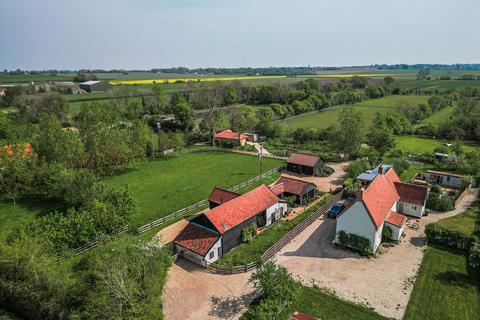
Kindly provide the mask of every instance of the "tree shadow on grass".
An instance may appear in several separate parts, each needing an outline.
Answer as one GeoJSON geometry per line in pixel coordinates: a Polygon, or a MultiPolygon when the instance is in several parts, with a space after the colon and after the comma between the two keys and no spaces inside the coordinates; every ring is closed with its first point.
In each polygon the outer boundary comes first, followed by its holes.
{"type": "Polygon", "coordinates": [[[213,304],[212,308],[209,312],[209,316],[214,316],[220,319],[230,319],[242,312],[258,294],[257,292],[253,291],[253,292],[242,295],[238,297],[232,297],[220,298],[215,296],[211,299],[213,304]]]}
{"type": "Polygon", "coordinates": [[[471,276],[467,274],[454,271],[448,271],[435,275],[435,279],[439,281],[444,284],[458,287],[465,288],[473,286],[477,286],[479,285],[478,281],[471,276]]]}
{"type": "MultiPolygon", "coordinates": [[[[61,203],[52,201],[46,201],[42,199],[33,197],[31,198],[18,200],[15,205],[16,206],[27,210],[32,212],[38,218],[46,215],[56,210],[58,211],[62,211],[66,209],[65,205],[61,203]]],[[[8,201],[4,200],[5,201],[0,201],[0,206],[14,206],[12,201],[8,201]]]]}

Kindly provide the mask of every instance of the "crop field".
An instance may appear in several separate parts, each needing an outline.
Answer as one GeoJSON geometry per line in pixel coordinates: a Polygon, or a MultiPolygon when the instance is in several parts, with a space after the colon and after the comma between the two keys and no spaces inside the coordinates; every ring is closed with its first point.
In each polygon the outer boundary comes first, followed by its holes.
{"type": "MultiPolygon", "coordinates": [[[[135,165],[130,172],[103,179],[108,184],[116,187],[128,184],[137,203],[137,214],[133,220],[134,225],[142,225],[206,198],[215,186],[230,187],[259,174],[259,161],[257,157],[244,155],[228,152],[220,152],[216,149],[206,149],[199,152],[192,152],[170,157],[152,162],[146,162],[135,165]]],[[[264,158],[263,163],[265,171],[282,165],[282,161],[264,158]]]]}
{"type": "Polygon", "coordinates": [[[206,77],[186,78],[188,77],[178,78],[158,79],[130,80],[110,81],[110,83],[114,85],[123,84],[127,85],[134,84],[153,84],[157,83],[161,84],[168,83],[175,83],[198,82],[203,82],[224,81],[247,80],[270,79],[278,79],[287,78],[287,76],[239,76],[235,77],[206,77]]]}
{"type": "Polygon", "coordinates": [[[287,125],[293,129],[300,128],[309,129],[307,128],[324,129],[334,125],[337,121],[338,115],[343,108],[352,108],[361,112],[365,125],[369,126],[373,120],[376,112],[384,112],[393,109],[399,102],[404,101],[412,105],[427,103],[429,96],[388,96],[383,98],[367,100],[347,107],[346,105],[332,108],[321,112],[299,116],[291,119],[286,120],[287,125]]]}
{"type": "Polygon", "coordinates": [[[439,320],[448,319],[460,319],[467,320],[480,319],[480,273],[474,271],[467,268],[467,258],[463,253],[437,246],[429,246],[426,250],[412,294],[405,314],[404,319],[408,320],[425,319],[435,319],[439,320]]]}
{"type": "Polygon", "coordinates": [[[402,89],[408,89],[410,88],[420,90],[428,90],[432,91],[436,90],[459,89],[466,87],[480,88],[480,80],[425,80],[421,81],[412,81],[398,82],[393,85],[402,89]]]}

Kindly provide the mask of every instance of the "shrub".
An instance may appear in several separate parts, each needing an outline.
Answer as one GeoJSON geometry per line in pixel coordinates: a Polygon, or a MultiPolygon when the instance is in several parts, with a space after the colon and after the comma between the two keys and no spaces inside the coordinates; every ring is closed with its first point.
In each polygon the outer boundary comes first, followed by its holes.
{"type": "Polygon", "coordinates": [[[370,242],[367,238],[353,234],[349,234],[341,230],[338,234],[338,243],[342,246],[354,249],[364,256],[368,256],[372,254],[372,250],[373,251],[371,247],[370,242]]]}
{"type": "Polygon", "coordinates": [[[477,239],[475,236],[467,236],[457,231],[447,229],[435,223],[429,224],[425,227],[425,233],[429,241],[445,245],[454,248],[466,251],[470,250],[470,248],[477,239]]]}
{"type": "Polygon", "coordinates": [[[256,223],[252,223],[252,224],[242,229],[241,238],[242,236],[242,242],[247,243],[251,243],[256,235],[257,225],[256,223]]]}
{"type": "Polygon", "coordinates": [[[478,241],[473,242],[473,243],[470,248],[469,253],[469,263],[470,267],[475,268],[480,268],[480,241],[476,240],[478,241]]]}
{"type": "Polygon", "coordinates": [[[391,240],[393,233],[392,229],[388,226],[384,226],[383,230],[382,231],[382,242],[387,242],[391,241],[391,240]]]}
{"type": "Polygon", "coordinates": [[[433,193],[440,194],[441,194],[442,190],[440,185],[436,184],[435,184],[433,185],[432,186],[430,191],[433,193]]]}
{"type": "Polygon", "coordinates": [[[454,203],[451,197],[445,196],[443,196],[437,193],[431,192],[428,197],[426,206],[430,209],[441,212],[445,212],[448,211],[453,210],[454,206],[454,203]]]}

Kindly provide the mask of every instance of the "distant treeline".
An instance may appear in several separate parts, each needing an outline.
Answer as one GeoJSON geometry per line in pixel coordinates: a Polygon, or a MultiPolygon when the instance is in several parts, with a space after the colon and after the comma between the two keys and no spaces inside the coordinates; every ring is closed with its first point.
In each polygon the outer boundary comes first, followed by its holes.
{"type": "Polygon", "coordinates": [[[257,74],[266,75],[303,75],[314,74],[320,71],[333,71],[348,70],[354,68],[367,68],[381,70],[418,70],[428,68],[435,70],[480,70],[480,64],[390,64],[376,64],[374,65],[354,66],[332,67],[277,67],[251,68],[252,67],[232,68],[198,68],[192,69],[184,67],[162,68],[156,68],[148,70],[133,69],[135,70],[115,69],[110,70],[96,69],[90,70],[86,69],[76,70],[55,70],[29,71],[17,69],[18,70],[4,70],[3,74],[24,74],[25,72],[32,73],[72,73],[76,72],[99,73],[118,73],[141,72],[146,72],[184,74],[242,74],[253,75],[257,74]]]}

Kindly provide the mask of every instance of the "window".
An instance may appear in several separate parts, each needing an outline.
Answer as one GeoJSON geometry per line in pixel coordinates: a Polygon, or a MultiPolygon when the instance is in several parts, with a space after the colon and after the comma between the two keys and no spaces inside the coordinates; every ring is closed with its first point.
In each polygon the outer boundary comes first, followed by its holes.
{"type": "Polygon", "coordinates": [[[446,176],[448,177],[446,179],[448,183],[450,180],[450,176],[446,176]]]}
{"type": "Polygon", "coordinates": [[[417,206],[412,206],[413,210],[417,210],[417,206]]]}
{"type": "Polygon", "coordinates": [[[214,257],[214,251],[211,251],[209,254],[209,259],[213,259],[214,257]]]}

